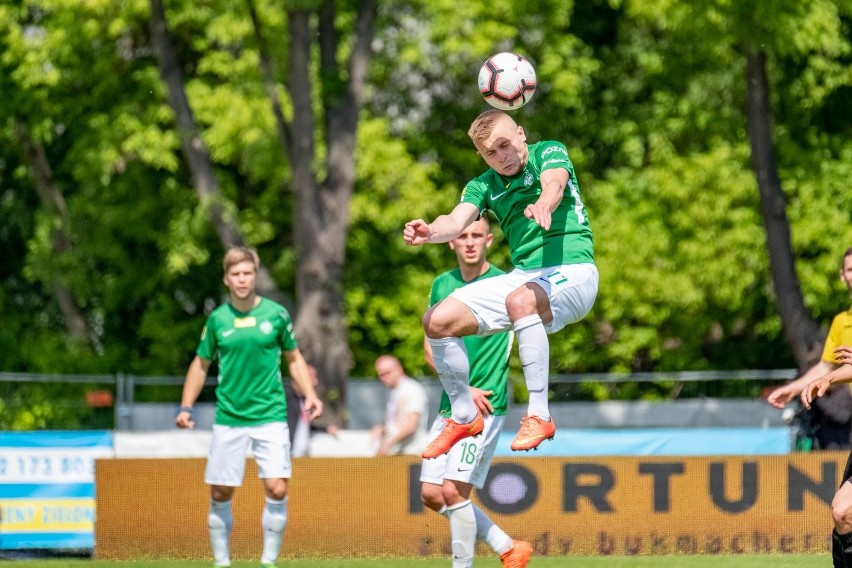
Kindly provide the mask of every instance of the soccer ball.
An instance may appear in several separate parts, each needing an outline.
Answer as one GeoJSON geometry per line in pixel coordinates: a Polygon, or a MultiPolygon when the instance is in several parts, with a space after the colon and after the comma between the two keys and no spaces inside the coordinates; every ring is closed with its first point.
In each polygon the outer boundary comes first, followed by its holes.
{"type": "Polygon", "coordinates": [[[531,99],[536,89],[536,73],[531,63],[525,57],[509,52],[503,52],[494,55],[484,62],[480,70],[478,78],[478,84],[480,91],[485,99],[491,106],[503,110],[513,110],[522,107],[531,99]]]}

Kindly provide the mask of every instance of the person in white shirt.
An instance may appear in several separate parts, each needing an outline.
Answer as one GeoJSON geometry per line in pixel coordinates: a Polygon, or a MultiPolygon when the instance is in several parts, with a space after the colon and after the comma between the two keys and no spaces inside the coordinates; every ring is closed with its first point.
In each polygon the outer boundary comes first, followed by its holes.
{"type": "Polygon", "coordinates": [[[417,381],[407,376],[400,361],[392,355],[381,355],[375,362],[376,375],[389,390],[384,424],[375,425],[372,431],[373,438],[377,445],[377,456],[404,454],[419,455],[427,438],[428,400],[425,388],[417,381]]]}

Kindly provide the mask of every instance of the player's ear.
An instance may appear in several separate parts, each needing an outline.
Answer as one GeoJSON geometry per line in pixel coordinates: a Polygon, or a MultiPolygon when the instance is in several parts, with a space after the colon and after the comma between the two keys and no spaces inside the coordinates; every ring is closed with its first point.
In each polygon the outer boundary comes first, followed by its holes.
{"type": "Polygon", "coordinates": [[[454,251],[455,249],[454,243],[452,241],[448,241],[448,243],[447,243],[450,249],[454,251]]]}
{"type": "Polygon", "coordinates": [[[489,232],[486,237],[486,248],[490,248],[491,245],[493,241],[493,237],[494,237],[493,233],[489,232]]]}

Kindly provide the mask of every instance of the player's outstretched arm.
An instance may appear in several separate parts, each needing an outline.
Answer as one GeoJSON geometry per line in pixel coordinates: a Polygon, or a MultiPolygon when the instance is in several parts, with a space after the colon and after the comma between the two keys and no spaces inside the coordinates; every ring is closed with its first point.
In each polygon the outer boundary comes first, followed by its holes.
{"type": "Polygon", "coordinates": [[[825,361],[819,361],[801,376],[795,380],[772,391],[767,398],[768,403],[777,408],[784,408],[786,404],[801,394],[806,386],[813,381],[829,373],[834,369],[834,365],[825,361]]]}
{"type": "Polygon", "coordinates": [[[479,213],[477,207],[469,203],[459,203],[451,213],[437,217],[432,223],[427,223],[421,219],[412,220],[405,224],[403,235],[404,241],[411,246],[417,246],[429,243],[445,243],[458,237],[469,224],[478,217],[479,213]]]}

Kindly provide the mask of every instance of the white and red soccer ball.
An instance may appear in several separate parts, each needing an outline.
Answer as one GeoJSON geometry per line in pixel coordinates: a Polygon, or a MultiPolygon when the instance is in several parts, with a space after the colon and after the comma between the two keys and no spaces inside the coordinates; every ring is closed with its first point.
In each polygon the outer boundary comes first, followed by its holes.
{"type": "Polygon", "coordinates": [[[478,76],[478,86],[484,98],[491,106],[503,110],[514,110],[522,107],[531,99],[536,89],[536,74],[533,66],[525,57],[511,52],[501,52],[491,57],[483,63],[478,76]]]}

